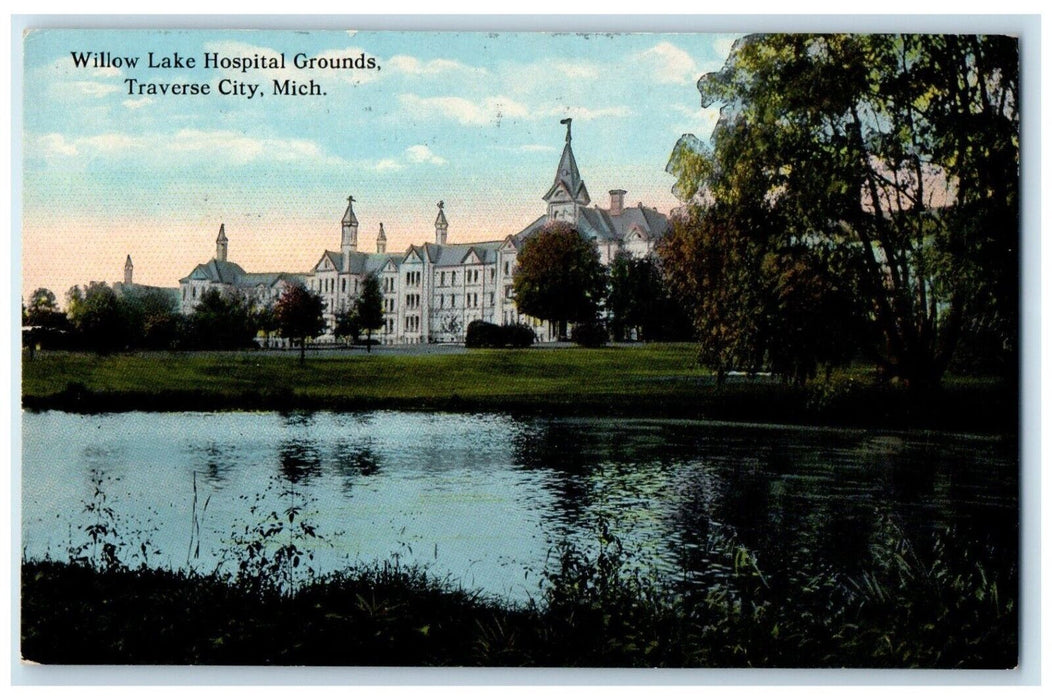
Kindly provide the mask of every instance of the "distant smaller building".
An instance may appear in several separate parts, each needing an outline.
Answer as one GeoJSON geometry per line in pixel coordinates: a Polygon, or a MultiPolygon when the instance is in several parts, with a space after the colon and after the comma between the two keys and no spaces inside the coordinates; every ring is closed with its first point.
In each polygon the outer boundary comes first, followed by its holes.
{"type": "Polygon", "coordinates": [[[267,305],[279,298],[287,286],[305,283],[306,274],[278,272],[248,273],[239,265],[227,260],[229,242],[225,230],[225,224],[221,224],[216,243],[216,255],[212,260],[198,265],[185,277],[179,280],[180,287],[177,292],[179,307],[182,313],[191,313],[201,296],[210,289],[239,294],[252,302],[261,306],[267,305]]]}
{"type": "Polygon", "coordinates": [[[180,289],[176,288],[145,285],[134,283],[134,267],[130,253],[126,258],[123,282],[114,283],[112,287],[117,297],[126,297],[154,293],[158,293],[169,297],[178,310],[179,308],[180,289]]]}

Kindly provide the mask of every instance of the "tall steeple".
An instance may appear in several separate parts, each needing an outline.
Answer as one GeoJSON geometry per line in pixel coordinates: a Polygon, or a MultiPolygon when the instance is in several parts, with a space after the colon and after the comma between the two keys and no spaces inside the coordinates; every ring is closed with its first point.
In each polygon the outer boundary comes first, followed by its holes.
{"type": "Polygon", "coordinates": [[[571,146],[572,135],[571,128],[572,119],[567,118],[560,121],[566,128],[565,145],[556,171],[554,183],[542,199],[548,203],[548,220],[563,220],[572,224],[576,222],[578,211],[590,203],[590,197],[580,174],[571,146]]]}
{"type": "Polygon", "coordinates": [[[381,221],[379,228],[379,232],[376,241],[376,252],[383,255],[386,251],[386,243],[387,241],[383,224],[381,221]]]}
{"type": "Polygon", "coordinates": [[[216,254],[215,259],[218,261],[223,262],[227,261],[228,247],[228,240],[225,233],[225,224],[221,223],[221,224],[218,236],[216,240],[216,254]]]}
{"type": "Polygon", "coordinates": [[[126,259],[126,262],[124,268],[124,284],[129,286],[133,284],[133,265],[132,260],[129,253],[126,259]]]}
{"type": "Polygon", "coordinates": [[[347,196],[348,206],[341,221],[342,232],[341,241],[341,251],[343,259],[343,272],[349,272],[350,266],[350,254],[357,250],[357,243],[358,221],[353,210],[353,204],[354,200],[353,196],[347,196]]]}
{"type": "Polygon", "coordinates": [[[436,235],[435,242],[439,245],[445,245],[446,243],[448,230],[448,222],[444,214],[444,201],[439,201],[437,204],[439,211],[435,221],[435,227],[436,235]]]}

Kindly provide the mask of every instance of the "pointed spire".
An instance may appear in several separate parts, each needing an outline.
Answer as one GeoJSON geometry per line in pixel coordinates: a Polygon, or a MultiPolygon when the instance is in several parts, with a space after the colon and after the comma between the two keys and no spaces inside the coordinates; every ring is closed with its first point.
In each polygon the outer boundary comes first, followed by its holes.
{"type": "Polygon", "coordinates": [[[559,121],[567,127],[565,145],[556,172],[553,184],[542,199],[549,202],[556,194],[560,188],[564,188],[572,200],[579,206],[587,206],[590,202],[590,197],[582,179],[571,147],[571,118],[559,121]]]}
{"type": "Polygon", "coordinates": [[[436,226],[448,226],[447,220],[444,214],[444,201],[440,201],[436,204],[439,210],[435,223],[436,226]]]}
{"type": "Polygon", "coordinates": [[[216,240],[216,251],[215,260],[223,262],[227,261],[228,247],[228,240],[225,231],[225,224],[221,223],[221,224],[218,236],[216,240]]]}
{"type": "Polygon", "coordinates": [[[376,241],[376,252],[383,255],[386,251],[386,243],[387,239],[382,221],[379,226],[379,232],[376,241]]]}
{"type": "Polygon", "coordinates": [[[353,202],[356,201],[352,196],[348,196],[347,200],[348,202],[348,206],[341,222],[344,225],[350,225],[354,226],[358,225],[358,221],[353,211],[353,202]]]}
{"type": "Polygon", "coordinates": [[[386,237],[383,223],[381,222],[379,226],[378,240],[386,241],[386,237]]]}
{"type": "Polygon", "coordinates": [[[132,260],[129,254],[126,259],[124,270],[124,284],[129,285],[133,284],[133,265],[132,260]]]}

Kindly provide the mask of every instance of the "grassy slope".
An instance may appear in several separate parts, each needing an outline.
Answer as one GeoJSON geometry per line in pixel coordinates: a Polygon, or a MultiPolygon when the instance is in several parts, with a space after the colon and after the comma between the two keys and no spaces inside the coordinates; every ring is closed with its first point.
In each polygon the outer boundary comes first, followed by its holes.
{"type": "Polygon", "coordinates": [[[71,410],[300,409],[327,408],[347,410],[377,408],[507,411],[679,417],[799,423],[832,423],[1013,432],[1016,397],[993,381],[949,381],[942,393],[919,401],[898,389],[872,387],[860,373],[851,387],[843,380],[831,393],[821,386],[801,389],[766,380],[735,379],[718,389],[710,372],[696,364],[694,347],[688,344],[658,344],[642,346],[594,349],[477,350],[462,354],[410,355],[376,354],[314,357],[301,366],[295,354],[231,353],[148,353],[105,356],[74,353],[44,353],[23,364],[23,405],[28,408],[60,408],[71,410]]]}

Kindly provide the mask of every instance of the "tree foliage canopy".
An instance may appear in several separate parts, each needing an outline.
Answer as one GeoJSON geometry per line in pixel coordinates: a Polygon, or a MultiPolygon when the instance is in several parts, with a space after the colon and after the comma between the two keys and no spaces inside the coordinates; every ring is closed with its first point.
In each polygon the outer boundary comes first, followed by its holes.
{"type": "Polygon", "coordinates": [[[218,289],[213,288],[204,291],[189,318],[190,334],[189,343],[192,347],[212,349],[233,349],[251,346],[256,332],[252,310],[244,298],[235,293],[223,292],[218,289]]]}
{"type": "Polygon", "coordinates": [[[698,85],[704,106],[721,104],[721,115],[710,146],[687,134],[674,150],[667,170],[677,176],[676,193],[700,207],[719,210],[717,227],[742,239],[736,244],[779,256],[795,247],[828,245],[854,257],[849,266],[860,271],[859,291],[884,342],[878,360],[887,373],[920,387],[938,382],[964,329],[980,326],[1014,348],[1018,325],[1017,296],[1019,135],[1018,50],[1016,39],[998,36],[854,35],[753,35],[738,41],[721,71],[703,76],[698,85]]]}
{"type": "Polygon", "coordinates": [[[361,292],[355,304],[356,317],[360,328],[365,329],[371,338],[372,331],[384,326],[383,305],[383,297],[379,280],[375,274],[370,274],[364,279],[361,292]]]}
{"type": "Polygon", "coordinates": [[[308,339],[324,333],[325,323],[323,315],[324,303],[320,295],[312,292],[299,284],[287,286],[275,306],[274,313],[279,333],[284,338],[298,340],[303,344],[308,339]]]}
{"type": "Polygon", "coordinates": [[[586,240],[573,228],[562,222],[554,222],[526,241],[517,258],[518,268],[514,277],[514,290],[517,307],[521,312],[540,319],[558,323],[573,322],[586,322],[594,320],[605,295],[607,283],[605,270],[600,261],[597,247],[586,240]]]}

